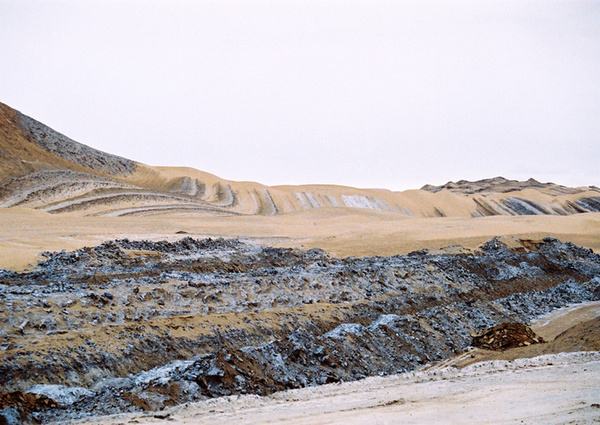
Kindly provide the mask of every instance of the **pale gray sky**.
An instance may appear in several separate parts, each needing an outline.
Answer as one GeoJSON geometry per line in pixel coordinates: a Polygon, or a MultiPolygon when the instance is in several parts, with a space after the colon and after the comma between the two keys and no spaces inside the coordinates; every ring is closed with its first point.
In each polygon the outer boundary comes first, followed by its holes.
{"type": "Polygon", "coordinates": [[[85,144],[150,164],[192,166],[231,179],[260,181],[269,184],[300,183],[331,183],[400,189],[464,178],[473,179],[495,176],[549,180],[571,185],[600,184],[600,0],[433,0],[395,1],[318,0],[104,1],[0,0],[0,100],[85,144]]]}

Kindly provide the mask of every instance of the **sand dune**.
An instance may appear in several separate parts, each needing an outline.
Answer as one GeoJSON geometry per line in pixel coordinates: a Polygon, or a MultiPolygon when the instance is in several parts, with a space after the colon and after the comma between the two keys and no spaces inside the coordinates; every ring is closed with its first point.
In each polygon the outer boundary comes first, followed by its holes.
{"type": "Polygon", "coordinates": [[[184,167],[154,167],[102,152],[76,142],[7,106],[0,103],[0,187],[1,267],[23,268],[34,262],[42,250],[76,248],[115,237],[173,238],[178,230],[194,235],[219,235],[260,239],[275,245],[301,247],[321,247],[337,255],[390,255],[423,248],[440,248],[457,244],[473,248],[495,235],[530,238],[552,235],[596,249],[600,248],[600,190],[594,186],[573,188],[530,180],[522,182],[498,178],[469,182],[463,181],[398,192],[382,189],[362,189],[333,185],[268,186],[255,182],[230,181],[206,172],[184,167]]]}
{"type": "Polygon", "coordinates": [[[74,141],[37,121],[0,103],[0,148],[3,154],[0,160],[0,178],[2,182],[0,193],[0,207],[22,206],[57,213],[69,212],[87,216],[152,215],[168,215],[197,212],[202,215],[212,212],[220,216],[228,213],[271,216],[321,209],[351,209],[393,213],[401,217],[460,217],[464,218],[499,215],[565,215],[600,211],[600,190],[595,187],[570,188],[550,183],[541,183],[532,179],[522,182],[499,177],[473,182],[462,181],[441,186],[426,185],[422,189],[397,192],[381,189],[362,189],[332,185],[269,186],[254,182],[230,181],[206,172],[184,167],[154,167],[99,151],[74,141]]]}

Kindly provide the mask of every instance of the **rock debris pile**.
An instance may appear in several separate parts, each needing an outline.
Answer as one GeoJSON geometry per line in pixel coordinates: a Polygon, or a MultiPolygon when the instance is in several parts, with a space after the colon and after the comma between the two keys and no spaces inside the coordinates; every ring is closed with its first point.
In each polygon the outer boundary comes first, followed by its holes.
{"type": "Polygon", "coordinates": [[[526,346],[533,344],[541,343],[545,342],[543,338],[535,334],[529,326],[521,323],[502,323],[474,335],[472,341],[472,346],[489,350],[502,351],[512,348],[526,346]]]}
{"type": "Polygon", "coordinates": [[[495,349],[541,341],[525,326],[519,324],[568,304],[600,299],[600,257],[587,249],[549,238],[512,249],[494,238],[473,254],[430,254],[426,251],[391,257],[332,258],[319,249],[305,250],[263,247],[236,240],[212,239],[198,240],[187,237],[175,242],[117,240],[71,252],[45,253],[45,260],[29,272],[0,271],[0,416],[6,423],[62,421],[83,416],[142,410],[158,410],[181,403],[234,394],[269,394],[280,390],[403,372],[462,352],[472,343],[495,349]]]}

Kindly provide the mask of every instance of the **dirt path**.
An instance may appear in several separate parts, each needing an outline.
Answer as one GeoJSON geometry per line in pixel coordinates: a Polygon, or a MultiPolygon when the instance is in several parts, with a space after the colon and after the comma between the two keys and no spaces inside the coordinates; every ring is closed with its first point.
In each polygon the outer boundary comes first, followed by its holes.
{"type": "MultiPolygon", "coordinates": [[[[420,424],[424,423],[503,424],[521,423],[534,424],[597,423],[600,419],[600,352],[574,352],[542,355],[537,357],[502,360],[491,359],[473,364],[486,356],[529,357],[535,353],[524,350],[532,347],[524,347],[500,353],[486,352],[482,350],[470,352],[420,371],[387,377],[374,377],[354,382],[327,385],[277,393],[269,397],[248,396],[219,398],[180,406],[165,412],[146,414],[131,414],[100,418],[85,423],[127,424],[131,423],[148,424],[161,422],[165,419],[184,424],[290,424],[294,425],[321,424],[420,424]]],[[[600,315],[600,302],[596,301],[563,308],[541,318],[532,326],[538,333],[551,340],[586,323],[595,323],[600,315]]]]}
{"type": "MultiPolygon", "coordinates": [[[[546,424],[591,423],[600,420],[600,408],[593,406],[600,401],[600,352],[588,353],[566,353],[519,360],[513,362],[501,361],[481,363],[462,369],[453,368],[412,373],[383,378],[370,378],[355,382],[289,391],[262,398],[254,396],[228,397],[178,407],[158,415],[180,424],[289,424],[294,425],[317,424],[408,424],[441,423],[481,424],[542,423],[546,424]]],[[[129,414],[88,422],[109,424],[128,423],[150,424],[163,421],[151,414],[129,414]]]]}

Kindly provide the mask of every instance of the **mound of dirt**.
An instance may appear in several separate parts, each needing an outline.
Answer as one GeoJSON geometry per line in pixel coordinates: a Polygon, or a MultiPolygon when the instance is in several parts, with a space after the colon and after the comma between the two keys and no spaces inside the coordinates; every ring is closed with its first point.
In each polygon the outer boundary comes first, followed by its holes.
{"type": "Polygon", "coordinates": [[[560,334],[549,344],[550,352],[583,351],[600,351],[600,317],[596,317],[596,318],[580,323],[568,329],[560,334]]]}
{"type": "Polygon", "coordinates": [[[510,323],[502,323],[481,332],[472,336],[472,345],[475,347],[497,351],[503,351],[512,348],[526,346],[545,342],[543,338],[535,334],[531,328],[524,324],[514,322],[510,323]]]}

